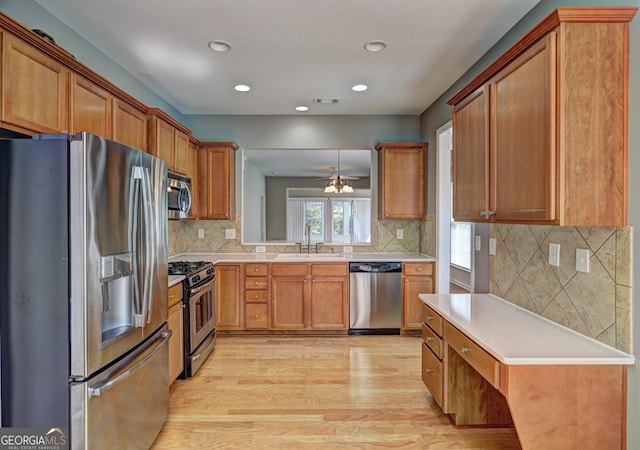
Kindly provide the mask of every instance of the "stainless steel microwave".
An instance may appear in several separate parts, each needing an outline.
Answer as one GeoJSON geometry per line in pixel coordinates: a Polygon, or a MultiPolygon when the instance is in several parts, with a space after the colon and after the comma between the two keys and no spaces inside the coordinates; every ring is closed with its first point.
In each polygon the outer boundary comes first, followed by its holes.
{"type": "Polygon", "coordinates": [[[168,219],[179,219],[191,217],[192,198],[191,191],[191,178],[172,172],[168,172],[168,219]]]}

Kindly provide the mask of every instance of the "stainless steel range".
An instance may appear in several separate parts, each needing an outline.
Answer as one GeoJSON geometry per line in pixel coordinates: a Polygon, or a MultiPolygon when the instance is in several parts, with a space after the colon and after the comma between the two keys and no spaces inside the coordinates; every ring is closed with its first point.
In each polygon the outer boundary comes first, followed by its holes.
{"type": "Polygon", "coordinates": [[[216,337],[215,294],[215,276],[213,263],[202,261],[193,262],[189,261],[179,261],[177,262],[169,262],[168,275],[185,275],[184,288],[184,335],[185,357],[183,378],[187,378],[193,376],[211,353],[215,346],[216,337]]]}

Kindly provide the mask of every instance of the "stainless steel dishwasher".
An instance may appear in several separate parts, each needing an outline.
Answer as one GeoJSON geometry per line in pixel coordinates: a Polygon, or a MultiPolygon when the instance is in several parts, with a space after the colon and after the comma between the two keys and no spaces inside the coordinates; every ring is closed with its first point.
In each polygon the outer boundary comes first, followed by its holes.
{"type": "Polygon", "coordinates": [[[402,268],[402,262],[351,262],[349,266],[350,274],[350,323],[349,334],[399,334],[401,326],[402,308],[401,276],[402,268]]]}

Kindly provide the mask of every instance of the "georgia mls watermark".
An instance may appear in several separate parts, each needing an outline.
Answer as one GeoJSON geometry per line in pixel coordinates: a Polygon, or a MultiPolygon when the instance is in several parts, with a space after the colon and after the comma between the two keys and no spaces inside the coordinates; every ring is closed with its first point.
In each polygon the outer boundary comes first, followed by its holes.
{"type": "Polygon", "coordinates": [[[69,442],[67,433],[61,428],[0,428],[0,450],[69,450],[69,442]]]}

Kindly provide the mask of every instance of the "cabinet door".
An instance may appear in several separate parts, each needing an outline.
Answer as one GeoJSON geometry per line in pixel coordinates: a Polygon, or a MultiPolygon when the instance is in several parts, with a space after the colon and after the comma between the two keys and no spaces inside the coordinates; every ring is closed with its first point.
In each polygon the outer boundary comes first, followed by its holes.
{"type": "Polygon", "coordinates": [[[313,329],[336,330],[344,330],[348,329],[348,277],[312,277],[311,282],[310,305],[310,327],[313,329]]]}
{"type": "Polygon", "coordinates": [[[186,173],[192,180],[192,187],[191,191],[192,199],[192,205],[191,214],[193,218],[199,218],[199,187],[198,176],[199,178],[198,169],[198,155],[199,149],[197,145],[189,141],[189,149],[187,158],[186,173]]]}
{"type": "Polygon", "coordinates": [[[422,293],[433,293],[433,277],[403,277],[403,294],[402,329],[420,330],[422,325],[424,316],[424,309],[423,304],[418,295],[422,293]]]}
{"type": "Polygon", "coordinates": [[[240,329],[243,325],[242,321],[243,313],[241,309],[240,274],[240,265],[216,265],[215,270],[216,278],[215,282],[216,290],[216,322],[218,329],[222,330],[229,329],[240,329]]]}
{"type": "Polygon", "coordinates": [[[179,302],[169,309],[167,321],[168,327],[172,332],[168,345],[169,347],[169,384],[171,384],[180,374],[183,370],[184,364],[184,333],[183,324],[184,318],[183,313],[182,302],[179,302]]]}
{"type": "Polygon", "coordinates": [[[133,148],[143,151],[147,151],[147,120],[146,113],[116,98],[113,103],[113,140],[133,148]]]}
{"type": "Polygon", "coordinates": [[[209,147],[201,150],[198,163],[199,177],[199,208],[201,218],[229,220],[235,220],[235,149],[228,147],[209,147]]]}
{"type": "Polygon", "coordinates": [[[486,220],[489,201],[489,107],[488,96],[484,86],[453,108],[453,151],[452,155],[453,199],[453,217],[460,221],[473,221],[486,220]]]}
{"type": "Polygon", "coordinates": [[[70,119],[70,132],[73,133],[84,131],[104,137],[108,139],[112,139],[112,121],[113,117],[112,110],[112,95],[92,82],[76,74],[71,74],[70,119]]]}
{"type": "Polygon", "coordinates": [[[425,214],[425,193],[426,186],[425,182],[426,166],[426,144],[418,146],[408,144],[396,143],[393,147],[382,144],[382,150],[379,154],[379,198],[380,208],[379,215],[381,219],[423,219],[425,214]]]}
{"type": "Polygon", "coordinates": [[[188,175],[187,170],[189,163],[190,148],[189,145],[189,137],[184,133],[176,129],[174,132],[174,171],[176,171],[188,175]]]}
{"type": "Polygon", "coordinates": [[[2,89],[3,96],[2,113],[2,121],[16,126],[22,130],[35,133],[57,133],[68,129],[68,112],[69,108],[68,95],[69,72],[63,65],[26,43],[8,33],[3,33],[2,89]]]}
{"type": "Polygon", "coordinates": [[[307,277],[272,277],[271,282],[271,329],[284,329],[288,330],[303,329],[306,327],[306,318],[307,310],[305,303],[307,288],[307,277]]]}
{"type": "Polygon", "coordinates": [[[149,153],[167,162],[169,171],[174,171],[175,138],[174,133],[175,129],[172,125],[161,119],[156,117],[152,117],[150,122],[151,126],[150,128],[151,132],[149,146],[149,153]]]}
{"type": "Polygon", "coordinates": [[[489,83],[491,100],[491,161],[490,210],[494,212],[493,221],[522,219],[539,220],[555,220],[556,176],[555,115],[555,32],[546,37],[506,67],[489,83]]]}

